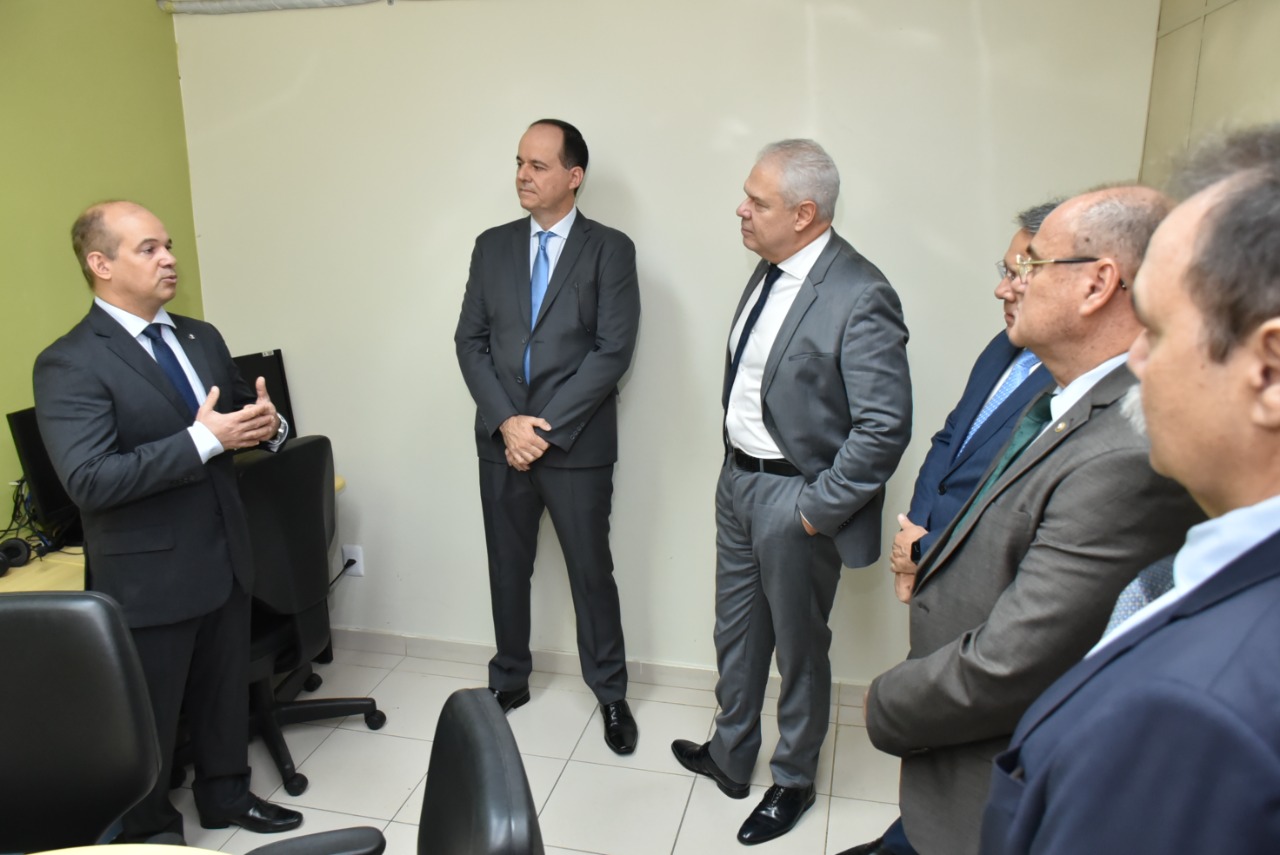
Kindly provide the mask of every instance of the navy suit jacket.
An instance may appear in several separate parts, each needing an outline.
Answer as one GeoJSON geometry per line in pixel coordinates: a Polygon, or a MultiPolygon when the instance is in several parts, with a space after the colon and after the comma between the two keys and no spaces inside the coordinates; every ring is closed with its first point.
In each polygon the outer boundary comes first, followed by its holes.
{"type": "Polygon", "coordinates": [[[1280,536],[1278,532],[1219,572],[1195,590],[1080,663],[1045,692],[1021,719],[1009,750],[996,758],[982,833],[983,854],[1121,852],[1131,855],[1184,852],[1280,853],[1280,679],[1277,675],[1277,653],[1280,649],[1280,536]]]}
{"type": "Polygon", "coordinates": [[[977,487],[990,464],[1009,438],[1020,414],[1035,396],[1053,384],[1048,371],[1041,366],[1021,384],[982,425],[962,451],[960,446],[994,387],[1022,349],[1010,342],[1003,330],[993,338],[975,362],[960,400],[948,416],[942,428],[932,437],[930,449],[918,473],[908,516],[912,522],[929,531],[920,541],[920,555],[926,554],[977,487]]]}

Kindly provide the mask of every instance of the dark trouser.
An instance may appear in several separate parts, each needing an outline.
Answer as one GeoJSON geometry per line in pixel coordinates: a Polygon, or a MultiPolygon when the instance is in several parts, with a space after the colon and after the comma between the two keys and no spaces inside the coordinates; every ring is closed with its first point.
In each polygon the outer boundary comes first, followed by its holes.
{"type": "Polygon", "coordinates": [[[603,705],[626,697],[627,677],[621,617],[608,538],[612,493],[612,465],[586,468],[554,468],[535,465],[527,472],[520,472],[506,464],[480,460],[480,485],[488,554],[492,609],[498,651],[489,664],[489,686],[506,691],[526,687],[533,666],[530,648],[530,585],[534,569],[539,525],[544,507],[549,513],[564,554],[576,617],[578,650],[584,680],[603,705]]]}
{"type": "Polygon", "coordinates": [[[131,629],[150,693],[163,763],[155,788],[123,818],[122,842],[141,841],[163,832],[182,833],[183,817],[168,798],[179,714],[186,710],[195,768],[194,795],[199,814],[208,818],[228,818],[242,813],[249,808],[249,770],[247,759],[249,698],[247,680],[250,598],[235,580],[229,598],[222,606],[206,615],[173,624],[131,629]]]}
{"type": "Polygon", "coordinates": [[[906,837],[901,818],[897,818],[882,836],[882,846],[889,849],[896,855],[918,855],[906,837]]]}
{"type": "Polygon", "coordinates": [[[760,719],[771,659],[775,653],[782,682],[777,707],[780,738],[771,760],[772,781],[780,786],[797,787],[813,784],[820,749],[829,727],[831,684],[829,653],[831,635],[828,622],[842,565],[833,540],[821,534],[811,537],[804,530],[796,502],[805,479],[738,470],[729,459],[722,470],[716,492],[717,547],[715,640],[719,678],[715,692],[721,709],[710,745],[711,758],[732,780],[747,783],[761,745],[760,719]]]}

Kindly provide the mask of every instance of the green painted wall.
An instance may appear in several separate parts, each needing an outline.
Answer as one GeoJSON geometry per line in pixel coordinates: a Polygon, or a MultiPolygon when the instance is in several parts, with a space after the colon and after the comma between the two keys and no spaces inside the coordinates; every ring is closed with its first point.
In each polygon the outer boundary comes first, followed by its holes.
{"type": "MultiPolygon", "coordinates": [[[[173,239],[182,277],[179,295],[169,307],[181,313],[202,316],[185,136],[172,18],[149,0],[0,0],[0,260],[0,324],[3,330],[3,358],[0,362],[0,414],[32,405],[31,367],[40,350],[79,321],[92,300],[70,248],[69,231],[74,218],[88,205],[107,198],[131,198],[152,209],[164,221],[173,239]]],[[[21,473],[6,424],[0,426],[0,486],[21,473]]]]}

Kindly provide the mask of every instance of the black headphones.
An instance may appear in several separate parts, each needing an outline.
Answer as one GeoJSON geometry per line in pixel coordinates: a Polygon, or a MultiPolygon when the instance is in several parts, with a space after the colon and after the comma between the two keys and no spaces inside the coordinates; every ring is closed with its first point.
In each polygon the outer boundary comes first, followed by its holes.
{"type": "Polygon", "coordinates": [[[30,545],[22,538],[11,538],[0,542],[0,576],[4,575],[11,568],[24,566],[30,559],[32,551],[30,545]]]}

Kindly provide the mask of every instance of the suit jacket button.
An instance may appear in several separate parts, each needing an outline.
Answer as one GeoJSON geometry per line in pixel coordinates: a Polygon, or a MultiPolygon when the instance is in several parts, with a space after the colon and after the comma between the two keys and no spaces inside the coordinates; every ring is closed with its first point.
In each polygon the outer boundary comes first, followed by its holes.
{"type": "Polygon", "coordinates": [[[938,488],[938,495],[945,495],[946,491],[946,487],[944,484],[940,484],[938,488]]]}
{"type": "Polygon", "coordinates": [[[518,385],[524,385],[524,379],[522,375],[516,375],[515,380],[518,385]]]}

